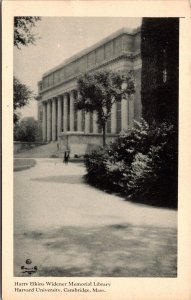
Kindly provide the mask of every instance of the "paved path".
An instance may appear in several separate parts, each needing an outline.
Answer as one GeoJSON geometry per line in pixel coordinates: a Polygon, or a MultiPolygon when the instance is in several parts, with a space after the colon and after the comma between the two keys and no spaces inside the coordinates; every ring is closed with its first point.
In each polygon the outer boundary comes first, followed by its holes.
{"type": "Polygon", "coordinates": [[[82,164],[74,164],[64,165],[60,159],[36,159],[37,163],[33,168],[15,173],[14,184],[14,219],[15,241],[15,275],[22,276],[21,268],[27,258],[32,259],[32,264],[38,266],[38,272],[33,276],[176,276],[176,235],[177,213],[173,210],[154,208],[143,205],[130,203],[117,196],[107,194],[88,185],[82,180],[86,170],[82,164]]]}

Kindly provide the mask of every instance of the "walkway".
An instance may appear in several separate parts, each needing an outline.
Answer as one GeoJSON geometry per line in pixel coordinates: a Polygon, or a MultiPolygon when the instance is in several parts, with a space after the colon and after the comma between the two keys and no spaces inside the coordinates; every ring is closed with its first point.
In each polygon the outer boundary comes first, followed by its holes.
{"type": "Polygon", "coordinates": [[[29,257],[32,261],[32,265],[38,266],[38,271],[33,276],[137,276],[176,276],[176,231],[177,215],[176,211],[156,208],[128,202],[119,197],[102,192],[84,183],[83,178],[85,171],[83,164],[74,164],[64,165],[60,159],[36,159],[37,163],[35,167],[27,170],[14,173],[14,219],[15,241],[15,262],[14,271],[16,276],[24,276],[21,271],[21,267],[29,257]]]}

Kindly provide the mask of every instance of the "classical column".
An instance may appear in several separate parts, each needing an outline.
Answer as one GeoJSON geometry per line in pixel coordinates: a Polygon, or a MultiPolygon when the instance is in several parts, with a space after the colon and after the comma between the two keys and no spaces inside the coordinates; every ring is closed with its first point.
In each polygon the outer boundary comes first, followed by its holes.
{"type": "Polygon", "coordinates": [[[68,130],[68,95],[66,94],[65,93],[63,98],[64,98],[63,108],[64,108],[63,118],[64,132],[66,133],[68,130]]]}
{"type": "Polygon", "coordinates": [[[52,101],[48,100],[47,105],[47,141],[51,141],[51,102],[52,101]]]}
{"type": "Polygon", "coordinates": [[[97,118],[97,114],[94,110],[93,115],[93,133],[98,133],[98,129],[97,118]]]}
{"type": "Polygon", "coordinates": [[[57,99],[53,98],[52,103],[52,140],[55,141],[56,139],[56,100],[57,99]]]}
{"type": "Polygon", "coordinates": [[[116,133],[117,129],[117,105],[115,101],[112,106],[111,113],[111,133],[116,133]]]}
{"type": "Polygon", "coordinates": [[[128,100],[129,104],[129,126],[131,127],[133,126],[134,116],[134,95],[131,95],[128,100]]]}
{"type": "Polygon", "coordinates": [[[46,135],[47,131],[47,111],[46,102],[43,102],[42,104],[43,108],[42,106],[43,110],[43,118],[42,127],[43,131],[42,129],[43,133],[43,142],[46,142],[47,140],[47,133],[46,135]]]}
{"type": "Polygon", "coordinates": [[[87,113],[86,111],[85,116],[85,133],[89,133],[90,131],[90,113],[89,112],[87,113]]]}
{"type": "Polygon", "coordinates": [[[70,94],[70,131],[74,131],[74,91],[71,91],[70,94]]]}
{"type": "Polygon", "coordinates": [[[122,130],[127,130],[128,128],[128,99],[124,98],[122,98],[121,105],[121,118],[122,130]]]}
{"type": "MultiPolygon", "coordinates": [[[[82,127],[83,123],[82,125],[83,121],[82,110],[77,110],[77,131],[82,131],[83,129],[83,125],[82,127]]],[[[78,97],[78,91],[76,91],[76,97],[78,97]]]]}
{"type": "Polygon", "coordinates": [[[58,139],[61,133],[62,127],[61,121],[62,123],[62,97],[60,96],[58,96],[57,109],[57,137],[58,139]]]}
{"type": "Polygon", "coordinates": [[[82,110],[78,110],[77,113],[77,131],[82,131],[82,110]]]}

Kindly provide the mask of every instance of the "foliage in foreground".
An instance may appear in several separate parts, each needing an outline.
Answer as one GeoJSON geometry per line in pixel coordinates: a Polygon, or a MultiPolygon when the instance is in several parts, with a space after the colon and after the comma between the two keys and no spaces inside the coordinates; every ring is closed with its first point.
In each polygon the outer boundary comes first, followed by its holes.
{"type": "Polygon", "coordinates": [[[34,45],[36,40],[38,37],[34,34],[32,30],[36,26],[36,22],[40,21],[42,19],[39,17],[15,17],[14,20],[14,46],[15,46],[19,49],[21,49],[21,46],[29,46],[27,45],[32,44],[34,45]]]}
{"type": "Polygon", "coordinates": [[[176,207],[177,205],[177,134],[172,124],[164,122],[159,125],[153,124],[150,127],[147,122],[142,119],[141,122],[136,122],[133,129],[121,134],[117,141],[109,145],[104,149],[97,150],[86,156],[85,161],[87,172],[87,180],[91,183],[99,187],[112,191],[119,192],[127,198],[133,201],[137,201],[154,205],[176,207]]]}

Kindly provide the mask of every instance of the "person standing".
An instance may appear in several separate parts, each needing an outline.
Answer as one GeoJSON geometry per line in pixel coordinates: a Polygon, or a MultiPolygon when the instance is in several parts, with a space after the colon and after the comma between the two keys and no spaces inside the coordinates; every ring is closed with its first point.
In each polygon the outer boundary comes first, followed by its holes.
{"type": "Polygon", "coordinates": [[[57,151],[59,151],[59,142],[57,142],[57,151]]]}
{"type": "Polygon", "coordinates": [[[70,156],[69,157],[69,152],[67,149],[64,154],[64,160],[65,164],[68,164],[70,156]]]}

